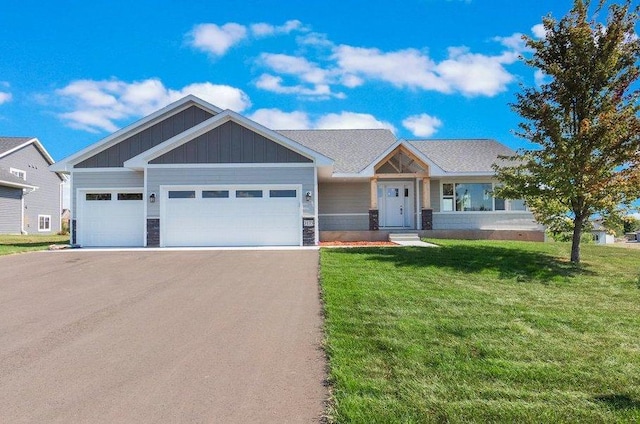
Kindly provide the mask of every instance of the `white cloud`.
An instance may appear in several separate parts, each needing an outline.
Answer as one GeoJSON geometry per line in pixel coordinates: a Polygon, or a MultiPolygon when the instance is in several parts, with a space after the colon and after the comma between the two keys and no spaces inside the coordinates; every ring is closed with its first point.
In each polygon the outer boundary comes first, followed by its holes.
{"type": "Polygon", "coordinates": [[[217,56],[221,56],[225,54],[229,48],[246,38],[247,34],[247,30],[245,26],[231,22],[221,26],[211,23],[207,23],[195,25],[191,32],[188,34],[190,45],[200,50],[217,56]]]}
{"type": "Polygon", "coordinates": [[[288,34],[294,31],[304,31],[306,30],[303,25],[299,20],[288,20],[283,25],[277,26],[266,23],[262,23],[252,24],[250,27],[252,34],[256,37],[264,37],[277,35],[282,34],[288,34]]]}
{"type": "Polygon", "coordinates": [[[8,92],[4,92],[0,91],[0,105],[6,103],[10,102],[12,99],[12,94],[8,92]]]}
{"type": "Polygon", "coordinates": [[[382,128],[388,129],[394,132],[396,131],[395,127],[389,122],[379,120],[372,115],[368,114],[343,111],[339,113],[331,113],[321,116],[316,122],[314,126],[315,128],[324,129],[359,129],[382,128]]]}
{"type": "Polygon", "coordinates": [[[522,37],[523,37],[523,33],[515,33],[510,36],[504,37],[497,36],[492,39],[498,42],[509,49],[514,50],[512,51],[520,52],[524,51],[528,49],[525,42],[522,37]]]}
{"type": "Polygon", "coordinates": [[[424,137],[429,137],[435,133],[442,125],[442,121],[436,117],[433,117],[427,114],[423,113],[424,114],[414,115],[408,117],[402,121],[403,126],[411,131],[415,136],[424,137]]]}
{"type": "Polygon", "coordinates": [[[534,73],[534,78],[536,86],[540,87],[541,86],[547,82],[546,79],[547,75],[542,71],[538,69],[534,73]]]}
{"type": "Polygon", "coordinates": [[[395,132],[395,128],[391,123],[379,120],[371,114],[359,113],[344,111],[337,113],[322,114],[311,118],[307,113],[298,111],[290,112],[285,112],[279,109],[259,109],[247,116],[251,119],[271,129],[358,129],[381,128],[388,129],[395,132]]]}
{"type": "Polygon", "coordinates": [[[295,75],[303,81],[313,84],[327,83],[328,72],[320,67],[316,64],[310,62],[306,59],[301,57],[282,54],[262,53],[259,60],[266,66],[276,72],[291,75],[295,75]]]}
{"type": "Polygon", "coordinates": [[[271,129],[307,129],[311,127],[309,116],[304,112],[295,111],[293,112],[285,112],[278,109],[258,109],[247,117],[271,129]]]}
{"type": "Polygon", "coordinates": [[[141,81],[128,82],[114,79],[110,80],[81,80],[73,81],[65,87],[55,92],[71,110],[57,115],[72,128],[93,132],[105,131],[112,132],[118,129],[120,121],[147,115],[189,94],[197,96],[204,100],[224,109],[230,109],[241,112],[251,106],[249,98],[243,91],[237,88],[225,85],[218,85],[207,82],[191,84],[176,90],[165,87],[160,79],[149,79],[141,81]]]}
{"type": "Polygon", "coordinates": [[[500,56],[489,56],[470,53],[460,49],[450,49],[450,58],[436,65],[436,70],[440,78],[450,89],[454,89],[467,96],[475,96],[482,95],[490,97],[506,90],[507,85],[513,81],[514,77],[504,68],[503,64],[513,63],[517,59],[517,55],[508,53],[500,56]]]}
{"type": "Polygon", "coordinates": [[[536,37],[540,39],[545,39],[546,37],[546,31],[543,24],[541,23],[534,25],[531,29],[531,30],[535,37],[536,37]]]}
{"type": "Polygon", "coordinates": [[[292,94],[312,98],[319,100],[331,98],[343,98],[345,97],[344,93],[334,93],[328,84],[316,84],[310,87],[299,84],[293,85],[284,85],[282,77],[266,74],[262,74],[255,83],[258,88],[280,94],[292,94]]]}

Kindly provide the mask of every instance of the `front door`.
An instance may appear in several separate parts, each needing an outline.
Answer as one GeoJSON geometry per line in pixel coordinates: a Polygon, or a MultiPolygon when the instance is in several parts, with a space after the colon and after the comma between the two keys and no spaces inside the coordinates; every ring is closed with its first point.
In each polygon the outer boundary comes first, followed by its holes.
{"type": "Polygon", "coordinates": [[[379,185],[378,194],[379,201],[381,204],[381,226],[386,227],[406,228],[411,227],[412,220],[411,199],[411,193],[412,189],[411,184],[399,182],[400,183],[387,183],[379,185]]]}

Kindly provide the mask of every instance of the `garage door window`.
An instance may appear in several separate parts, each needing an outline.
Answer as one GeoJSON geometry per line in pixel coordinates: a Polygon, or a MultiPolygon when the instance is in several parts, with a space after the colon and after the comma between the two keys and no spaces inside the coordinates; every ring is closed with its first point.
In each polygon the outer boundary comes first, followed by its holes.
{"type": "Polygon", "coordinates": [[[272,198],[295,198],[296,196],[296,190],[270,190],[268,195],[272,198]]]}
{"type": "Polygon", "coordinates": [[[202,198],[229,198],[229,191],[227,190],[203,190],[202,193],[202,198]]]}
{"type": "Polygon", "coordinates": [[[119,200],[143,200],[143,198],[142,193],[118,193],[117,198],[119,200]]]}
{"type": "Polygon", "coordinates": [[[110,201],[111,199],[111,193],[87,193],[86,196],[86,200],[89,201],[110,201]]]}
{"type": "Polygon", "coordinates": [[[263,197],[263,193],[262,190],[237,190],[236,193],[236,198],[259,198],[263,197]]]}
{"type": "Polygon", "coordinates": [[[195,191],[189,191],[184,190],[180,191],[169,191],[167,196],[171,199],[182,199],[195,198],[195,191]]]}

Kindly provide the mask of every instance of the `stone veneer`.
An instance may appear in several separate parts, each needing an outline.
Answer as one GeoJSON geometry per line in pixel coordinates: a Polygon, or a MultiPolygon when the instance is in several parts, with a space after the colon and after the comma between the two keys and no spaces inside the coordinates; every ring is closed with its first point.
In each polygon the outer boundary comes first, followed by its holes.
{"type": "Polygon", "coordinates": [[[160,219],[156,218],[147,219],[146,231],[147,247],[159,247],[160,243],[160,219]]]}
{"type": "Polygon", "coordinates": [[[370,209],[369,212],[369,230],[371,231],[375,231],[379,230],[379,213],[378,209],[370,209]]]}
{"type": "Polygon", "coordinates": [[[433,209],[422,209],[421,212],[421,229],[424,230],[432,230],[433,228],[433,209]]]}
{"type": "Polygon", "coordinates": [[[302,222],[303,246],[313,246],[316,244],[315,239],[315,217],[303,217],[302,222]]]}

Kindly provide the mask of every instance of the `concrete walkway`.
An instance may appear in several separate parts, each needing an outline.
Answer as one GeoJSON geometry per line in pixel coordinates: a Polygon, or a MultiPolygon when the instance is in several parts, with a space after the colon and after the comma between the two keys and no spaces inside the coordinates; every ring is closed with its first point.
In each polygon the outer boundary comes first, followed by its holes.
{"type": "Polygon", "coordinates": [[[324,385],[326,365],[322,351],[321,309],[318,292],[318,252],[314,250],[291,251],[99,252],[40,252],[0,257],[0,418],[6,423],[69,423],[74,422],[109,423],[305,423],[318,422],[328,395],[324,385]]]}

